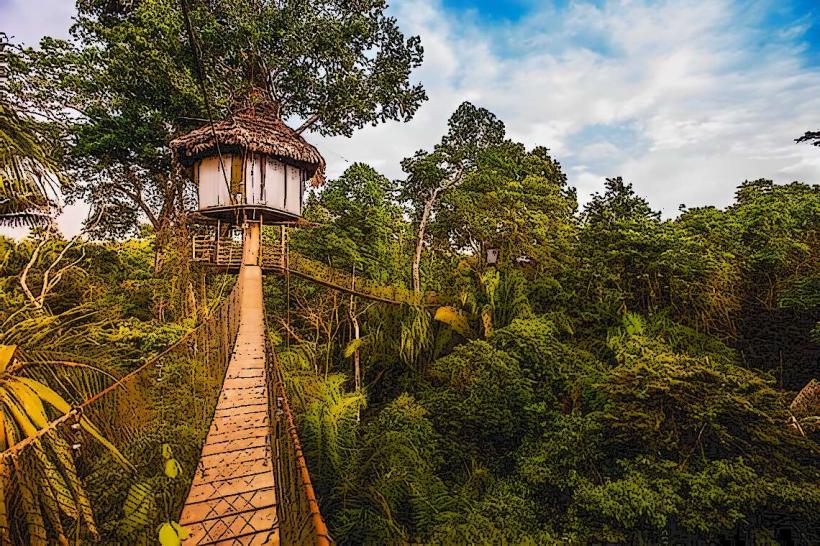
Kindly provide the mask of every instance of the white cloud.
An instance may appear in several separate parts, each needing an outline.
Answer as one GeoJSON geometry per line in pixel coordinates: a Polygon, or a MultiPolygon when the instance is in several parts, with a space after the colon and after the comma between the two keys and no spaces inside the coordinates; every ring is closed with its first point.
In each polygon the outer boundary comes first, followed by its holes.
{"type": "Polygon", "coordinates": [[[746,178],[768,177],[783,183],[797,178],[816,183],[820,174],[820,154],[812,147],[794,145],[793,139],[817,124],[813,116],[820,106],[820,74],[802,65],[804,47],[798,40],[810,23],[804,19],[785,29],[763,29],[762,18],[772,4],[719,0],[650,2],[614,0],[602,3],[572,2],[564,12],[548,6],[517,23],[494,28],[480,25],[473,19],[453,16],[433,0],[409,0],[393,6],[405,32],[420,35],[426,47],[426,61],[418,75],[428,88],[430,100],[411,123],[380,128],[334,144],[345,149],[347,157],[366,160],[374,154],[387,174],[398,177],[398,160],[418,147],[430,147],[440,136],[446,118],[461,100],[470,99],[492,110],[507,123],[509,134],[530,146],[547,145],[566,167],[570,183],[577,186],[581,200],[602,187],[604,176],[622,175],[668,216],[676,213],[678,203],[728,205],[736,186],[746,178]],[[597,136],[591,128],[610,133],[629,126],[630,130],[615,138],[597,136]]]}
{"type": "Polygon", "coordinates": [[[16,42],[34,46],[39,42],[40,38],[47,35],[62,38],[67,38],[71,20],[76,13],[73,0],[0,0],[0,29],[16,42]]]}
{"type": "MultiPolygon", "coordinates": [[[[815,113],[820,111],[820,73],[803,65],[805,47],[799,40],[812,22],[805,17],[781,28],[765,28],[762,20],[775,1],[675,0],[652,2],[637,0],[573,1],[566,8],[540,7],[517,22],[492,26],[478,19],[480,14],[457,15],[442,8],[439,0],[395,0],[391,8],[406,34],[420,34],[425,50],[425,63],[413,76],[424,83],[430,98],[408,124],[390,123],[361,130],[351,139],[308,137],[325,152],[331,176],[338,175],[350,161],[365,161],[391,177],[401,177],[399,161],[418,149],[431,147],[446,129],[446,120],[462,100],[470,100],[493,111],[506,122],[509,135],[530,146],[547,145],[566,168],[570,183],[577,187],[581,201],[602,187],[604,176],[624,176],[657,208],[672,216],[680,203],[728,205],[736,187],[743,179],[766,177],[782,183],[797,179],[816,183],[820,177],[820,154],[816,148],[795,145],[792,140],[808,129],[818,129],[815,113]]],[[[12,4],[16,19],[7,18],[8,8],[0,1],[0,14],[7,28],[31,24],[35,18],[18,16],[31,3],[18,0],[12,4]]],[[[58,33],[69,24],[66,16],[62,28],[37,25],[25,33],[58,33]]]]}

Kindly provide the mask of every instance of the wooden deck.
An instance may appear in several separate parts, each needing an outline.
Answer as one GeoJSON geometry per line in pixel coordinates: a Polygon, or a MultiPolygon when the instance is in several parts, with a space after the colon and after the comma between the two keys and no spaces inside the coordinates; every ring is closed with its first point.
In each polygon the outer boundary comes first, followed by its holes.
{"type": "Polygon", "coordinates": [[[242,266],[239,282],[243,285],[238,337],[211,425],[180,521],[191,533],[185,544],[242,545],[278,545],[279,541],[274,474],[271,454],[268,380],[265,359],[264,328],[261,267],[255,266],[242,266]]]}

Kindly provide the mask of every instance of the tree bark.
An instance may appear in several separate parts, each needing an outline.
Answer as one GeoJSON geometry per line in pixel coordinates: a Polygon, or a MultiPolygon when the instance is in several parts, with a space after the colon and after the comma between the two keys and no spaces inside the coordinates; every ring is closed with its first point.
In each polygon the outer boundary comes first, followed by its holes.
{"type": "Polygon", "coordinates": [[[66,246],[55,261],[50,265],[44,274],[43,282],[40,294],[38,298],[39,302],[39,307],[43,308],[46,297],[51,290],[56,287],[62,278],[63,274],[72,268],[78,265],[81,261],[85,259],[85,248],[81,246],[81,252],[79,257],[75,260],[57,271],[52,278],[49,278],[58,262],[62,260],[66,252],[74,244],[74,238],[66,246]]]}
{"type": "MultiPolygon", "coordinates": [[[[355,391],[357,394],[361,392],[361,374],[360,351],[357,346],[353,356],[354,364],[354,379],[355,391]]],[[[357,340],[360,339],[360,328],[356,313],[355,302],[354,296],[350,294],[349,313],[353,329],[353,339],[357,340]]],[[[361,406],[357,404],[357,412],[356,416],[357,422],[360,422],[361,414],[361,406]]]]}
{"type": "Polygon", "coordinates": [[[207,293],[206,278],[206,274],[204,266],[200,264],[198,268],[199,284],[199,303],[200,319],[203,323],[207,319],[208,313],[207,293]]]}
{"type": "Polygon", "coordinates": [[[187,304],[186,315],[196,317],[198,316],[197,311],[197,301],[194,289],[193,282],[189,281],[186,285],[186,295],[187,304]]]}
{"type": "Polygon", "coordinates": [[[438,196],[438,190],[434,190],[431,195],[425,203],[417,232],[416,239],[415,250],[412,265],[412,277],[413,289],[416,294],[420,293],[421,289],[420,280],[420,264],[426,230],[434,206],[438,196]]]}
{"type": "Polygon", "coordinates": [[[155,231],[159,231],[161,224],[160,220],[153,211],[144,199],[141,192],[139,182],[135,176],[131,172],[126,172],[126,177],[135,189],[130,189],[121,184],[113,184],[113,188],[126,196],[145,214],[155,231]]]}

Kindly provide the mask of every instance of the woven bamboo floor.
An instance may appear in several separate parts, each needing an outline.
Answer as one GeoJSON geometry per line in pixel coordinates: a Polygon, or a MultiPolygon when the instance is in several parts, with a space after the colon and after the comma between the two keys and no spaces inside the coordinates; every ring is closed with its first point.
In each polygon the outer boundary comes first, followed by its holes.
{"type": "Polygon", "coordinates": [[[276,510],[276,500],[270,441],[269,398],[264,346],[264,327],[261,268],[257,266],[242,266],[239,280],[243,285],[238,336],[212,422],[180,521],[191,533],[185,544],[218,545],[279,545],[276,510]]]}

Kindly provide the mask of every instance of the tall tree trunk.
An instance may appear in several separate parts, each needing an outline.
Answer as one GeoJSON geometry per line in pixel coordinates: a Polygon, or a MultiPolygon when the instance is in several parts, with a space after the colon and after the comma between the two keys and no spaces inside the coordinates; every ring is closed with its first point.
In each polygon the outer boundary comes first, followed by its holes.
{"type": "Polygon", "coordinates": [[[201,263],[198,268],[199,278],[199,303],[200,319],[203,323],[208,315],[207,295],[206,274],[205,268],[201,263]]]}
{"type": "Polygon", "coordinates": [[[438,195],[438,190],[435,190],[425,203],[417,232],[416,239],[415,250],[412,265],[412,277],[413,289],[416,294],[421,293],[420,276],[420,264],[426,230],[430,217],[438,195]]]}
{"type": "MultiPolygon", "coordinates": [[[[354,380],[355,390],[357,394],[361,391],[361,373],[360,350],[357,346],[354,352],[353,358],[354,362],[354,380]]],[[[360,328],[356,313],[355,300],[352,294],[350,296],[349,313],[352,325],[353,333],[353,339],[356,340],[360,339],[360,328]]],[[[361,406],[357,404],[357,412],[356,416],[357,422],[360,422],[361,414],[361,406]]]]}

